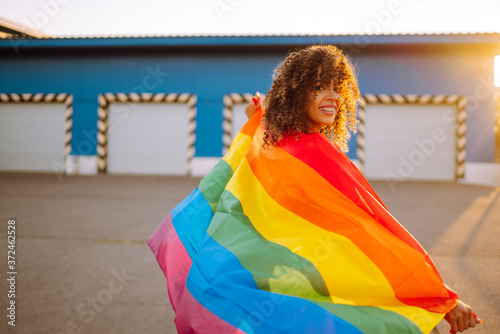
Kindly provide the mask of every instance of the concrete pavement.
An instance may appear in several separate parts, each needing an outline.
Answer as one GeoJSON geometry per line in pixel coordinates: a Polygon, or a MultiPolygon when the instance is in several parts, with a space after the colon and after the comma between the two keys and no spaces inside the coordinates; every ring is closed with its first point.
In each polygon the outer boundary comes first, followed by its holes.
{"type": "MultiPolygon", "coordinates": [[[[174,315],[169,303],[164,277],[145,241],[172,208],[198,185],[199,179],[179,177],[98,175],[94,176],[62,176],[62,180],[53,174],[0,173],[0,248],[4,254],[0,267],[3,272],[7,273],[7,220],[16,219],[16,327],[7,325],[7,293],[9,286],[5,279],[0,282],[0,308],[5,314],[1,316],[0,333],[176,333],[173,321],[174,315]]],[[[371,183],[391,212],[421,243],[431,255],[448,285],[486,321],[485,325],[469,333],[500,333],[500,189],[449,182],[405,182],[396,184],[394,190],[383,181],[371,183]]],[[[447,333],[449,328],[444,324],[439,324],[440,333],[447,333]]]]}

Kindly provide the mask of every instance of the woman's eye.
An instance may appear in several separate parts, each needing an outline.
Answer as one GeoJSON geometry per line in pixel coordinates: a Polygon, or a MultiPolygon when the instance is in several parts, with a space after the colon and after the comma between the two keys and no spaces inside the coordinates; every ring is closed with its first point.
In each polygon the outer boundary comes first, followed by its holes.
{"type": "Polygon", "coordinates": [[[323,90],[323,86],[322,85],[318,85],[314,88],[317,90],[323,90]]]}

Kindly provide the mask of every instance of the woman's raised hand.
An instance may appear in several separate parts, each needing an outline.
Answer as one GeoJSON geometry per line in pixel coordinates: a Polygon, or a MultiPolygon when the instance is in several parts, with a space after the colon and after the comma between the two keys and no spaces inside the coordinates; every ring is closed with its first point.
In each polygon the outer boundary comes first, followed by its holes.
{"type": "Polygon", "coordinates": [[[247,105],[245,109],[245,113],[249,119],[252,116],[258,108],[262,108],[262,99],[260,96],[259,92],[256,92],[255,96],[253,97],[252,98],[252,102],[251,102],[247,105]]]}

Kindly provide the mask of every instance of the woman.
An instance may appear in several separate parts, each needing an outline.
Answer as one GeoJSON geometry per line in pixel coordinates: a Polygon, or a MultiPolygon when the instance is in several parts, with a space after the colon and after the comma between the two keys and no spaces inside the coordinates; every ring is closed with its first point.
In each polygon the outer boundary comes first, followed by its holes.
{"type": "Polygon", "coordinates": [[[176,325],[180,333],[428,333],[445,316],[455,333],[474,326],[477,322],[469,306],[459,302],[455,293],[445,286],[429,255],[390,214],[370,186],[341,150],[346,148],[350,130],[355,130],[355,113],[359,92],[351,64],[340,50],[331,46],[314,46],[290,54],[276,70],[272,87],[266,97],[264,112],[258,99],[245,110],[251,118],[236,137],[228,153],[201,182],[199,187],[173,210],[148,241],[167,277],[170,300],[176,313],[176,325]]]}

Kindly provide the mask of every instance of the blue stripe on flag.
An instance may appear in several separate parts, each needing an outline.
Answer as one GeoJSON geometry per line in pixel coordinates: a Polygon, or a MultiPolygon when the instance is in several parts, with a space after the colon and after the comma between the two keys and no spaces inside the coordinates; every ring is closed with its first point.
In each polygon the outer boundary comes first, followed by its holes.
{"type": "Polygon", "coordinates": [[[198,302],[217,316],[236,327],[248,333],[343,333],[362,334],[362,332],[354,326],[323,308],[305,299],[278,294],[258,289],[251,273],[244,268],[236,256],[207,235],[202,247],[194,259],[186,284],[189,291],[198,302]]]}
{"type": "Polygon", "coordinates": [[[213,213],[212,209],[201,192],[197,188],[171,211],[172,219],[172,223],[176,231],[178,236],[192,260],[194,258],[206,235],[206,231],[213,217],[213,213]]]}

